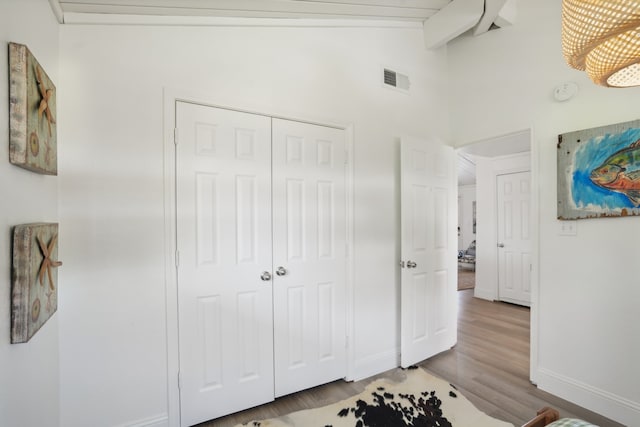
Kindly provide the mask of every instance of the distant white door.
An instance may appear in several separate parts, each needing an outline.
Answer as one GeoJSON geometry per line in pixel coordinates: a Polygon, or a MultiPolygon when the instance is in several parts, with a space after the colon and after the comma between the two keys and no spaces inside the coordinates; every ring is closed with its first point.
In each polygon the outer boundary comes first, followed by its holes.
{"type": "Polygon", "coordinates": [[[464,214],[463,216],[464,208],[464,197],[459,194],[458,197],[458,221],[457,234],[458,238],[457,241],[458,246],[458,250],[462,250],[466,249],[464,246],[464,214]]]}
{"type": "Polygon", "coordinates": [[[531,268],[530,201],[531,196],[530,181],[530,172],[521,172],[497,176],[497,193],[498,263],[498,294],[500,300],[527,306],[531,305],[531,284],[530,280],[531,268]]]}
{"type": "Polygon", "coordinates": [[[454,345],[457,339],[457,303],[456,299],[457,265],[457,191],[454,153],[452,148],[438,143],[410,138],[402,138],[401,145],[401,253],[403,266],[401,276],[401,366],[407,367],[448,349],[454,345]]]}
{"type": "Polygon", "coordinates": [[[176,151],[177,247],[179,251],[178,286],[181,425],[187,426],[270,401],[274,399],[272,293],[270,277],[272,266],[271,167],[271,118],[186,103],[177,102],[176,119],[179,136],[176,151]]]}
{"type": "Polygon", "coordinates": [[[273,118],[273,170],[274,264],[275,380],[275,395],[280,396],[345,377],[346,373],[346,324],[345,320],[346,238],[345,165],[345,136],[342,130],[273,118]]]}

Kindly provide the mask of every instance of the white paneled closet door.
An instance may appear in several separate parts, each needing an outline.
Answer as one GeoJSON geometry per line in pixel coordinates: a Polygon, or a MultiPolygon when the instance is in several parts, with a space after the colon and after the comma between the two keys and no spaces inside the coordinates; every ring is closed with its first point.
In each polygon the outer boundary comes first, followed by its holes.
{"type": "Polygon", "coordinates": [[[274,399],[272,296],[271,270],[272,266],[271,169],[271,120],[267,117],[181,102],[177,102],[176,115],[178,138],[176,153],[177,246],[179,253],[178,282],[181,425],[188,426],[270,401],[274,399]]]}
{"type": "Polygon", "coordinates": [[[275,395],[280,396],[345,377],[346,373],[346,327],[345,314],[346,248],[345,157],[345,138],[343,130],[285,120],[273,119],[273,177],[274,253],[275,395]]]}
{"type": "Polygon", "coordinates": [[[335,380],[346,376],[346,315],[345,310],[346,262],[345,139],[343,130],[177,101],[176,112],[176,202],[178,265],[177,271],[178,297],[181,425],[188,426],[271,401],[275,397],[335,380]]]}

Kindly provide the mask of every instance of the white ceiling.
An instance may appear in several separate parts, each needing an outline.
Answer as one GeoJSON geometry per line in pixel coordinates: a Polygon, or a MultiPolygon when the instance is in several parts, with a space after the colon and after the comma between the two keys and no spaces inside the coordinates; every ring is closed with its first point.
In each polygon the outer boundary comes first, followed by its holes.
{"type": "Polygon", "coordinates": [[[49,0],[63,16],[70,14],[150,15],[161,16],[181,16],[259,18],[356,19],[388,20],[422,22],[432,16],[451,2],[451,0],[126,0],[49,0]]]}
{"type": "Polygon", "coordinates": [[[485,157],[490,158],[521,153],[530,151],[531,139],[531,133],[528,129],[524,131],[517,132],[474,142],[457,149],[458,157],[458,185],[473,185],[476,181],[476,175],[475,162],[477,157],[485,157]]]}
{"type": "Polygon", "coordinates": [[[347,25],[366,26],[381,22],[388,26],[413,26],[423,28],[426,49],[435,49],[473,28],[473,35],[479,35],[493,28],[512,24],[515,17],[515,0],[49,0],[58,21],[64,24],[142,24],[225,25],[242,20],[242,25],[307,25],[312,22],[316,25],[347,25]],[[262,18],[261,22],[251,18],[262,18]]]}

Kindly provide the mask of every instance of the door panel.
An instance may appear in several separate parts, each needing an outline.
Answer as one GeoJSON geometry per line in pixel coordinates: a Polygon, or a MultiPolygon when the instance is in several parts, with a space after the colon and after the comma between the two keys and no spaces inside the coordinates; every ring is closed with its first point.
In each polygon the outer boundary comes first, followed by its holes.
{"type": "Polygon", "coordinates": [[[176,110],[179,139],[176,149],[177,246],[181,260],[178,271],[181,424],[190,425],[273,400],[273,357],[272,282],[259,279],[263,271],[271,271],[272,260],[271,195],[271,133],[270,118],[181,102],[177,102],[176,110]]]}
{"type": "Polygon", "coordinates": [[[456,270],[457,236],[455,223],[457,216],[457,189],[455,180],[454,155],[452,148],[435,143],[404,137],[401,142],[401,245],[403,265],[401,276],[401,366],[406,367],[453,347],[457,339],[456,320],[456,270]]]}
{"type": "Polygon", "coordinates": [[[529,306],[531,301],[530,276],[531,261],[530,240],[530,172],[515,173],[497,176],[497,190],[498,216],[497,220],[498,232],[498,291],[500,300],[506,301],[529,306]]]}
{"type": "Polygon", "coordinates": [[[280,396],[345,377],[346,371],[345,324],[346,231],[345,178],[345,131],[285,120],[273,119],[274,270],[282,269],[283,275],[276,274],[274,281],[275,363],[275,395],[280,396]]]}

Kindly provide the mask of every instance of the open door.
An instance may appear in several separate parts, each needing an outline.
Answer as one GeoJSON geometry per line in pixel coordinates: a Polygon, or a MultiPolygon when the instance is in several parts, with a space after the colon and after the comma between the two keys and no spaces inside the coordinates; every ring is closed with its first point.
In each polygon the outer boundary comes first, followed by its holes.
{"type": "Polygon", "coordinates": [[[456,222],[457,216],[457,191],[454,150],[435,140],[429,141],[403,137],[401,141],[401,268],[401,367],[407,367],[451,348],[457,342],[457,305],[456,296],[457,264],[456,258],[457,246],[456,222]]]}

